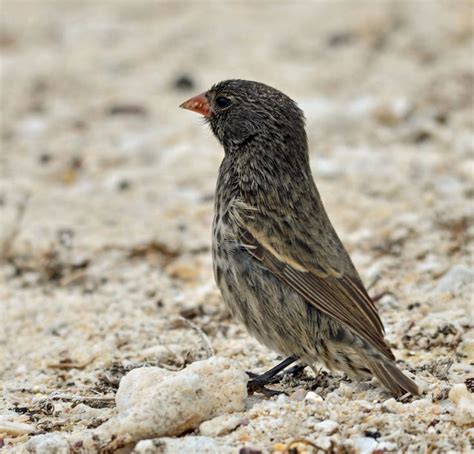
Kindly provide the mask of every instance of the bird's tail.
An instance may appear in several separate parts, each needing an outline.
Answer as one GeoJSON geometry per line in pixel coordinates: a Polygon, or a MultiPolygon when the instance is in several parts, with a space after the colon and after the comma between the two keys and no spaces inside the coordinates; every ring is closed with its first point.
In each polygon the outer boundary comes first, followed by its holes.
{"type": "Polygon", "coordinates": [[[366,358],[368,366],[373,373],[383,385],[386,389],[396,396],[400,396],[407,393],[414,395],[419,395],[421,394],[419,389],[415,382],[406,376],[395,364],[395,363],[387,359],[375,358],[364,355],[366,358]]]}

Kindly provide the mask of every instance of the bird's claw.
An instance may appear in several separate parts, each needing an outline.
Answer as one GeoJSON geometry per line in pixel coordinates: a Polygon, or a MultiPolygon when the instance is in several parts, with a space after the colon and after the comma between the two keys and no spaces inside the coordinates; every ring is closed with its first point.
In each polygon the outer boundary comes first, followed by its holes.
{"type": "Polygon", "coordinates": [[[265,383],[264,383],[257,378],[250,380],[247,384],[247,390],[249,394],[259,393],[265,395],[266,397],[270,397],[275,396],[281,394],[283,394],[283,391],[274,390],[272,389],[266,388],[265,383]]]}
{"type": "Polygon", "coordinates": [[[252,372],[247,371],[246,374],[249,376],[250,380],[247,385],[248,392],[250,393],[259,392],[267,396],[272,396],[284,393],[283,392],[266,388],[266,385],[271,384],[275,384],[280,382],[287,376],[297,376],[305,369],[306,365],[302,364],[293,367],[287,371],[284,371],[275,375],[267,375],[267,373],[261,374],[260,375],[252,372]]]}

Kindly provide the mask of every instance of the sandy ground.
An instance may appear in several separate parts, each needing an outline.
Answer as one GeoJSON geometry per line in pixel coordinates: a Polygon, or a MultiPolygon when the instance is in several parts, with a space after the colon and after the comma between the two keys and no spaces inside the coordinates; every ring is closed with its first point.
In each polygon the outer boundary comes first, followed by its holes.
{"type": "Polygon", "coordinates": [[[99,426],[114,414],[112,398],[123,374],[139,365],[161,365],[177,369],[208,355],[198,334],[179,317],[185,317],[207,334],[217,355],[233,359],[243,370],[263,371],[279,360],[230,319],[212,280],[210,245],[214,185],[222,150],[198,117],[176,108],[182,101],[223,79],[240,77],[267,82],[292,96],[306,112],[313,173],[333,222],[372,294],[388,293],[377,302],[391,344],[402,368],[414,374],[425,391],[423,397],[396,402],[374,382],[355,384],[336,373],[321,372],[317,379],[309,372],[280,386],[290,397],[250,396],[240,427],[215,439],[220,452],[237,452],[244,446],[267,452],[281,452],[293,438],[309,439],[329,452],[469,452],[474,436],[469,408],[462,409],[449,390],[473,376],[474,344],[472,333],[474,152],[473,147],[473,3],[456,1],[269,3],[244,2],[36,1],[1,2],[1,47],[0,265],[0,413],[4,420],[27,423],[35,429],[29,434],[0,433],[0,448],[22,452],[28,439],[35,434],[78,431],[99,426]],[[97,398],[77,402],[77,396],[97,398]]]}

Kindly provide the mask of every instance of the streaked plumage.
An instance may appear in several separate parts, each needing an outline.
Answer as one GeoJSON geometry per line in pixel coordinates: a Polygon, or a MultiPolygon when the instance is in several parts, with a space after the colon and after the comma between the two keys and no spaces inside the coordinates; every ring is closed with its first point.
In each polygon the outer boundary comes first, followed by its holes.
{"type": "Polygon", "coordinates": [[[260,83],[240,80],[230,80],[219,83],[204,94],[189,101],[182,106],[205,114],[214,133],[225,148],[225,156],[220,167],[216,190],[215,215],[213,226],[213,254],[215,278],[231,314],[245,325],[251,334],[268,347],[284,355],[297,357],[306,364],[321,362],[331,369],[342,370],[354,379],[369,378],[373,373],[395,396],[407,393],[418,394],[418,387],[396,367],[393,354],[384,339],[384,328],[376,309],[327,215],[312,177],[309,162],[303,113],[292,100],[279,91],[260,83]]]}

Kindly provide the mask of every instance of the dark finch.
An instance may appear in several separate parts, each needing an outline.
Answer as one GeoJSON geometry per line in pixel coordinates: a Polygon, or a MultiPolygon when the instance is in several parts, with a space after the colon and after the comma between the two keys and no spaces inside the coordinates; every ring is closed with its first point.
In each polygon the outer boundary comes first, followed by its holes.
{"type": "Polygon", "coordinates": [[[296,360],[310,365],[319,361],[331,369],[338,369],[355,379],[365,379],[375,375],[390,392],[398,396],[406,393],[419,394],[418,386],[397,368],[394,356],[384,339],[384,328],[373,302],[367,292],[349,256],[337,235],[326,213],[311,174],[303,113],[291,99],[281,92],[264,84],[245,80],[228,80],[213,86],[210,90],[183,103],[181,107],[203,114],[207,119],[213,132],[224,147],[225,155],[219,170],[216,192],[213,231],[213,254],[215,278],[231,314],[245,325],[251,334],[268,347],[289,358],[256,379],[257,383],[266,383],[277,373],[296,360]]]}

